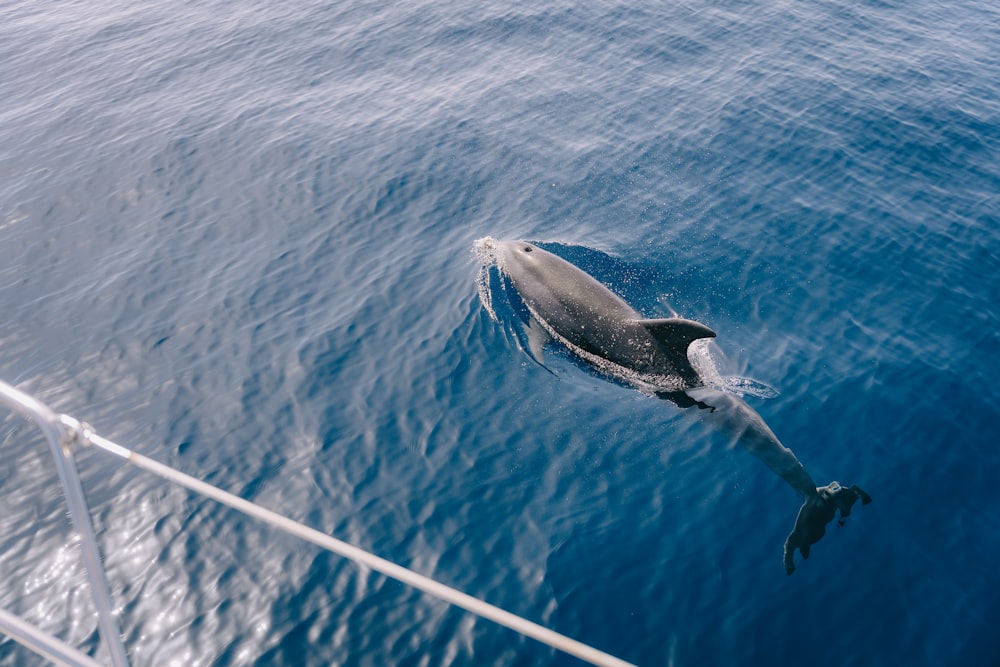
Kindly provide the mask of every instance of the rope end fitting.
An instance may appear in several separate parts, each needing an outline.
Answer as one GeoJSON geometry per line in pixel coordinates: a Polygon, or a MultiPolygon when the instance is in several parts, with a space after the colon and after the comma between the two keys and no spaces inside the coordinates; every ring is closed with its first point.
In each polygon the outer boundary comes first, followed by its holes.
{"type": "Polygon", "coordinates": [[[60,444],[66,454],[70,454],[73,448],[79,445],[86,445],[90,444],[90,436],[94,434],[94,428],[87,423],[76,419],[66,414],[60,414],[59,420],[63,427],[62,433],[60,439],[60,444]]]}

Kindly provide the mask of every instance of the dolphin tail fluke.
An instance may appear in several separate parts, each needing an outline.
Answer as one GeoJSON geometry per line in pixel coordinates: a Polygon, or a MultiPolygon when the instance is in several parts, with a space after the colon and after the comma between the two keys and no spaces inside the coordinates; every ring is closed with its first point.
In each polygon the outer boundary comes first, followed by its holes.
{"type": "Polygon", "coordinates": [[[860,500],[864,506],[872,501],[872,497],[856,485],[845,487],[835,481],[824,487],[817,487],[816,493],[806,498],[800,509],[792,532],[788,535],[784,547],[784,563],[787,574],[795,572],[794,555],[795,548],[799,549],[804,559],[808,559],[811,547],[825,535],[826,525],[834,519],[837,509],[841,510],[838,525],[843,525],[844,518],[848,516],[854,503],[860,500]]]}

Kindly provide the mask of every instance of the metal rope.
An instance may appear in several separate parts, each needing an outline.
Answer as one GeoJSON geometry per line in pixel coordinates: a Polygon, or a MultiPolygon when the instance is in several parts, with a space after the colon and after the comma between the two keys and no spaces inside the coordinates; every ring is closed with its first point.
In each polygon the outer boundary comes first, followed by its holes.
{"type": "MultiPolygon", "coordinates": [[[[33,418],[50,441],[70,507],[74,525],[79,534],[92,590],[97,606],[102,637],[116,666],[128,664],[112,609],[99,553],[70,447],[75,442],[89,443],[130,463],[170,481],[382,574],[594,665],[602,667],[634,667],[629,663],[420,574],[262,507],[130,450],[96,434],[90,426],[66,415],[59,415],[29,395],[0,381],[0,403],[33,418]]],[[[0,628],[33,650],[62,664],[91,667],[96,661],[25,623],[16,617],[0,609],[0,628]]]]}
{"type": "Polygon", "coordinates": [[[262,507],[123,447],[98,435],[84,425],[83,437],[92,444],[143,469],[298,537],[440,599],[592,664],[602,667],[628,667],[632,664],[558,633],[387,560],[262,507]]]}

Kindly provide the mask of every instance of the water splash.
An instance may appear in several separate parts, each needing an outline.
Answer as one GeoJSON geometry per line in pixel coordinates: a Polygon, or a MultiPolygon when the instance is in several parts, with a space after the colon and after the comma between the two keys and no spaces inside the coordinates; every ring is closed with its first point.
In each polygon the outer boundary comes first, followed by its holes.
{"type": "Polygon", "coordinates": [[[493,265],[499,268],[499,257],[496,252],[496,239],[488,236],[474,241],[472,251],[482,265],[476,280],[478,296],[483,307],[494,322],[500,322],[493,306],[493,295],[490,286],[489,270],[493,265]]]}
{"type": "Polygon", "coordinates": [[[719,369],[722,361],[722,354],[711,339],[700,339],[692,342],[688,350],[688,356],[692,366],[707,386],[739,396],[750,395],[758,398],[771,399],[781,395],[776,389],[762,382],[749,378],[738,376],[722,375],[719,369]]]}
{"type": "Polygon", "coordinates": [[[489,282],[489,268],[485,266],[480,268],[476,281],[478,296],[483,307],[494,322],[499,322],[498,318],[493,306],[492,293],[489,282]]]}
{"type": "Polygon", "coordinates": [[[767,384],[753,379],[740,376],[723,376],[722,383],[718,388],[723,390],[740,396],[749,395],[759,398],[766,399],[772,399],[779,396],[781,392],[767,384]]]}
{"type": "Polygon", "coordinates": [[[478,260],[486,267],[497,265],[498,259],[496,249],[498,240],[490,236],[487,236],[473,241],[472,251],[478,260]]]}
{"type": "Polygon", "coordinates": [[[720,388],[723,383],[723,379],[719,370],[720,362],[722,361],[721,354],[710,339],[703,338],[692,341],[688,348],[688,358],[692,366],[699,376],[707,385],[720,388]]]}

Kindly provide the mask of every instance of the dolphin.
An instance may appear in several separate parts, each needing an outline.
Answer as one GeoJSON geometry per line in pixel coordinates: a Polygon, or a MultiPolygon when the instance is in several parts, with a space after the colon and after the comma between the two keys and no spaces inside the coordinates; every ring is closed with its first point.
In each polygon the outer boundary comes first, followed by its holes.
{"type": "Polygon", "coordinates": [[[491,259],[513,287],[530,313],[529,344],[533,355],[540,360],[542,344],[550,337],[602,373],[622,380],[681,406],[708,409],[708,422],[741,444],[793,488],[804,499],[793,528],[784,544],[784,565],[788,575],[795,571],[794,553],[797,548],[808,559],[811,546],[824,536],[826,526],[840,510],[840,526],[858,499],[866,506],[873,499],[857,485],[845,486],[835,482],[819,488],[794,454],[779,441],[760,415],[739,396],[710,384],[690,359],[689,349],[693,341],[715,337],[716,333],[702,323],[678,317],[647,319],[602,283],[573,264],[529,242],[485,239],[476,242],[481,257],[491,259]]]}

